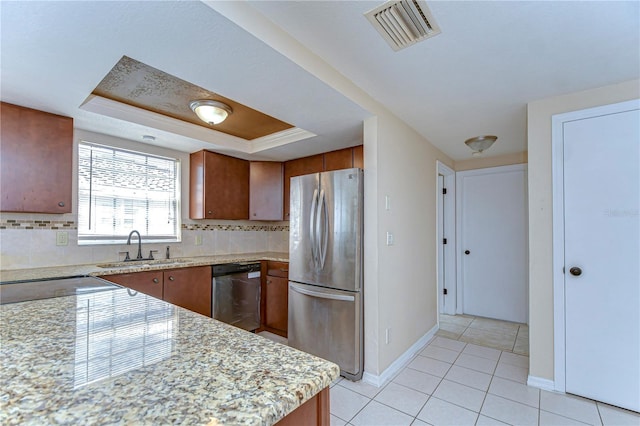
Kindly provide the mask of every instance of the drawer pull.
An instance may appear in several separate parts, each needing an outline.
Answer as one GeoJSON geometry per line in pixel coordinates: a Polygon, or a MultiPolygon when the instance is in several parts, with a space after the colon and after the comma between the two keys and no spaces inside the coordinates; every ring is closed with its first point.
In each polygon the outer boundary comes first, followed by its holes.
{"type": "Polygon", "coordinates": [[[176,280],[175,279],[173,276],[169,276],[169,280],[172,281],[176,280]]]}
{"type": "Polygon", "coordinates": [[[155,283],[159,283],[159,279],[157,278],[153,278],[152,282],[153,281],[155,283]]]}

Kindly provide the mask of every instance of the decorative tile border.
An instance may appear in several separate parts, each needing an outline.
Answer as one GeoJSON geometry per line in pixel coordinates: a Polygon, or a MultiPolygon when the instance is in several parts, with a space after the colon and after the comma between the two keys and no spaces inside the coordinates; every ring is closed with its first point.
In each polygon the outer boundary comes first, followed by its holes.
{"type": "Polygon", "coordinates": [[[225,231],[289,231],[289,225],[246,225],[224,224],[210,224],[190,223],[188,224],[182,224],[182,230],[199,231],[212,231],[216,230],[225,231]]]}
{"type": "Polygon", "coordinates": [[[28,220],[6,219],[2,219],[0,222],[0,229],[10,229],[33,230],[77,230],[77,223],[74,221],[39,220],[28,220]]]}
{"type": "MultiPolygon", "coordinates": [[[[77,230],[77,224],[75,221],[35,220],[8,219],[2,219],[0,222],[0,229],[40,230],[77,230]]],[[[208,224],[192,223],[186,224],[182,223],[182,230],[195,231],[212,231],[216,230],[225,231],[289,231],[289,225],[246,225],[224,224],[208,224]]]]}

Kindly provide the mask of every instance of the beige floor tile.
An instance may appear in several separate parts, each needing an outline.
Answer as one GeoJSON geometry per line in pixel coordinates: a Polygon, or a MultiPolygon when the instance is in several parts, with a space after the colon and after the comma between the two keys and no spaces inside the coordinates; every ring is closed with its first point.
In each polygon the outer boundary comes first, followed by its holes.
{"type": "Polygon", "coordinates": [[[556,414],[586,423],[596,425],[600,425],[600,416],[595,402],[587,399],[571,395],[545,391],[542,391],[540,398],[540,409],[556,414]]]}
{"type": "Polygon", "coordinates": [[[455,324],[461,326],[468,327],[474,319],[474,317],[463,316],[459,315],[451,316],[453,315],[446,315],[442,314],[441,316],[440,314],[440,321],[455,324]]]}
{"type": "Polygon", "coordinates": [[[445,322],[441,322],[439,325],[439,329],[441,330],[448,331],[452,333],[460,334],[464,333],[467,328],[467,327],[445,322]]]}
{"type": "Polygon", "coordinates": [[[489,387],[492,377],[491,375],[455,365],[453,365],[445,377],[445,379],[471,387],[477,389],[481,390],[486,392],[489,387]]]}
{"type": "Polygon", "coordinates": [[[469,327],[459,339],[461,341],[487,347],[503,350],[511,351],[514,346],[516,338],[516,332],[496,332],[479,329],[476,329],[469,327]]]}
{"type": "Polygon", "coordinates": [[[434,393],[433,396],[444,401],[457,405],[475,412],[479,412],[485,397],[485,392],[457,383],[445,379],[440,384],[434,393]]]}
{"type": "Polygon", "coordinates": [[[428,395],[398,384],[392,382],[386,386],[384,390],[379,393],[373,400],[376,401],[412,416],[416,416],[428,399],[428,395]]]}
{"type": "Polygon", "coordinates": [[[468,344],[463,351],[463,353],[480,357],[494,360],[498,360],[502,352],[499,350],[473,344],[468,344]]]}
{"type": "Polygon", "coordinates": [[[492,360],[471,355],[461,354],[456,361],[455,364],[456,365],[467,368],[484,373],[489,374],[493,374],[496,367],[497,361],[492,360]]]}
{"type": "Polygon", "coordinates": [[[437,336],[444,337],[450,339],[457,340],[461,335],[462,334],[455,333],[448,331],[440,329],[436,333],[437,336]]]}
{"type": "Polygon", "coordinates": [[[499,363],[504,363],[524,368],[529,368],[529,357],[508,352],[502,352],[501,357],[500,355],[499,363]]]}
{"type": "Polygon", "coordinates": [[[538,426],[538,409],[493,395],[488,394],[482,407],[481,414],[509,424],[518,425],[525,425],[538,426]]]}
{"type": "Polygon", "coordinates": [[[528,339],[517,339],[516,341],[513,349],[513,353],[523,355],[528,357],[529,355],[529,344],[528,339]]]}
{"type": "Polygon", "coordinates": [[[347,424],[348,423],[332,414],[330,416],[330,426],[346,426],[347,424]]]}
{"type": "Polygon", "coordinates": [[[458,341],[454,339],[445,338],[441,337],[435,337],[430,343],[430,345],[440,347],[459,352],[463,350],[466,345],[466,343],[458,341]]]}
{"type": "Polygon", "coordinates": [[[480,415],[477,421],[475,426],[500,426],[504,425],[509,426],[508,424],[491,418],[483,415],[480,415]]]}
{"type": "Polygon", "coordinates": [[[528,386],[524,384],[498,377],[494,377],[492,381],[488,392],[492,394],[536,408],[539,408],[540,390],[536,388],[528,386]]]}
{"type": "Polygon", "coordinates": [[[435,376],[409,368],[404,368],[393,380],[393,382],[410,388],[426,394],[431,395],[442,379],[439,377],[435,376]]]}
{"type": "Polygon", "coordinates": [[[504,378],[510,380],[516,381],[520,383],[526,383],[528,376],[528,368],[520,367],[504,363],[499,363],[495,371],[494,375],[498,377],[504,378]]]}
{"type": "Polygon", "coordinates": [[[638,413],[605,404],[598,402],[597,404],[604,426],[636,426],[640,425],[640,413],[638,413]]]}
{"type": "Polygon", "coordinates": [[[424,350],[420,352],[420,355],[432,358],[449,363],[453,363],[458,356],[459,352],[440,347],[433,345],[428,345],[424,350]]]}
{"type": "Polygon", "coordinates": [[[424,407],[418,415],[417,418],[431,425],[438,426],[457,426],[474,425],[478,415],[474,412],[436,398],[432,397],[427,402],[424,407]]]}
{"type": "Polygon", "coordinates": [[[344,380],[340,381],[339,385],[352,391],[356,392],[369,398],[372,398],[383,389],[361,381],[354,382],[345,378],[344,380]]]}
{"type": "Polygon", "coordinates": [[[520,324],[486,318],[475,318],[468,327],[475,328],[495,332],[504,332],[517,333],[520,326],[520,324]]]}
{"type": "Polygon", "coordinates": [[[587,423],[583,423],[576,420],[571,419],[552,413],[542,410],[540,410],[539,426],[583,426],[587,423]]]}
{"type": "Polygon", "coordinates": [[[421,356],[417,356],[416,358],[409,363],[408,367],[419,371],[439,377],[444,377],[452,364],[430,358],[421,356]]]}
{"type": "Polygon", "coordinates": [[[410,426],[413,420],[413,417],[375,401],[372,401],[350,421],[350,424],[357,426],[368,426],[375,425],[384,426],[388,425],[399,426],[405,425],[410,426]]]}
{"type": "Polygon", "coordinates": [[[332,387],[330,394],[330,410],[332,414],[347,422],[351,420],[366,404],[370,402],[370,399],[362,395],[347,389],[339,385],[332,387]]]}

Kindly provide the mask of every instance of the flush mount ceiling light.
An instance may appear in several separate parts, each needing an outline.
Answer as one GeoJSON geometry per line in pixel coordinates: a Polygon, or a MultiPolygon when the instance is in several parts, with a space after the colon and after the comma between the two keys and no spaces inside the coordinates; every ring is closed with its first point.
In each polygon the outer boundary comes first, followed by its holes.
{"type": "Polygon", "coordinates": [[[190,107],[197,115],[201,120],[211,125],[215,125],[224,121],[233,111],[231,107],[221,102],[209,100],[195,100],[190,103],[190,107]]]}
{"type": "Polygon", "coordinates": [[[474,151],[472,155],[475,156],[479,156],[486,150],[490,148],[497,139],[497,136],[489,135],[479,136],[468,139],[464,142],[466,145],[474,151]]]}

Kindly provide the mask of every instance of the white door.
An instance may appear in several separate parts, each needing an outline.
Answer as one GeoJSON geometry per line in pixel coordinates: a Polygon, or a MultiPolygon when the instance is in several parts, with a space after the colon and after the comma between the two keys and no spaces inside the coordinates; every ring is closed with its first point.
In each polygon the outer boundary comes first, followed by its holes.
{"type": "Polygon", "coordinates": [[[526,180],[526,165],[515,165],[467,171],[457,173],[457,189],[459,196],[460,243],[458,247],[462,294],[462,311],[466,314],[524,323],[528,321],[528,274],[526,180]]]}
{"type": "Polygon", "coordinates": [[[565,339],[566,343],[565,368],[566,391],[640,412],[640,149],[640,113],[636,104],[635,111],[625,106],[622,112],[607,113],[563,123],[564,195],[565,339]]]}

